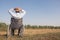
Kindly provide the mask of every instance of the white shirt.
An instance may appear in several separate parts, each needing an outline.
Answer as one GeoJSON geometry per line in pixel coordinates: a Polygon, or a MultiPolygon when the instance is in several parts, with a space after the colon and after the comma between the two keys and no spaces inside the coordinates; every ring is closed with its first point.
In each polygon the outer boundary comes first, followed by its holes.
{"type": "Polygon", "coordinates": [[[9,10],[9,14],[13,17],[11,18],[19,19],[23,17],[26,13],[23,9],[22,12],[18,13],[17,14],[13,8],[9,10]]]}

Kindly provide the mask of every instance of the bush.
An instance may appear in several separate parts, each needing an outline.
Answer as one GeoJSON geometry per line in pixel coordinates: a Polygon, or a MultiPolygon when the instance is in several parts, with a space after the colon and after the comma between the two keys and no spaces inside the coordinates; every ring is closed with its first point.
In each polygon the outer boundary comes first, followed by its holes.
{"type": "Polygon", "coordinates": [[[4,23],[0,23],[0,31],[6,31],[7,29],[7,27],[7,26],[9,26],[4,23]]]}

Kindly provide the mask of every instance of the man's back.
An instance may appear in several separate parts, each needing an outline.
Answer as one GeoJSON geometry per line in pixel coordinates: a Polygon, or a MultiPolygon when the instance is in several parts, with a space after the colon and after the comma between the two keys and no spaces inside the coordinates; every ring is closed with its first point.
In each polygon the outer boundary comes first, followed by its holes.
{"type": "Polygon", "coordinates": [[[24,31],[23,22],[23,16],[27,13],[23,10],[19,10],[18,8],[16,9],[15,7],[13,10],[13,8],[9,10],[9,14],[12,16],[11,19],[11,23],[9,28],[11,31],[11,35],[14,35],[14,30],[17,29],[18,29],[18,34],[19,36],[23,36],[23,29],[24,31]]]}

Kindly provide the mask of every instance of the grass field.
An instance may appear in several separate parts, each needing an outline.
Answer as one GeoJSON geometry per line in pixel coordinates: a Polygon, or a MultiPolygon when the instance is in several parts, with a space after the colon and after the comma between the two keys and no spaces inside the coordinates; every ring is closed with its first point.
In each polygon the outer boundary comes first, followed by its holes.
{"type": "MultiPolygon", "coordinates": [[[[24,35],[21,39],[20,37],[16,35],[11,37],[9,36],[8,38],[6,35],[6,31],[0,31],[0,40],[60,40],[60,29],[25,29],[24,31],[24,35]]],[[[14,33],[17,34],[17,33],[18,32],[14,33]]]]}

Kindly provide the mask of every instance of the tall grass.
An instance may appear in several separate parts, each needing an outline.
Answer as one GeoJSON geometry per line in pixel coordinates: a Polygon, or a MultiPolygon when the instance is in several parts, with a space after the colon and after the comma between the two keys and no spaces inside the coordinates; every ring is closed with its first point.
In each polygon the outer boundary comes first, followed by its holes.
{"type": "Polygon", "coordinates": [[[60,33],[50,33],[46,34],[42,34],[30,35],[32,36],[28,35],[24,35],[21,39],[21,37],[14,35],[16,36],[8,37],[4,36],[0,36],[0,40],[60,40],[60,33]]]}

